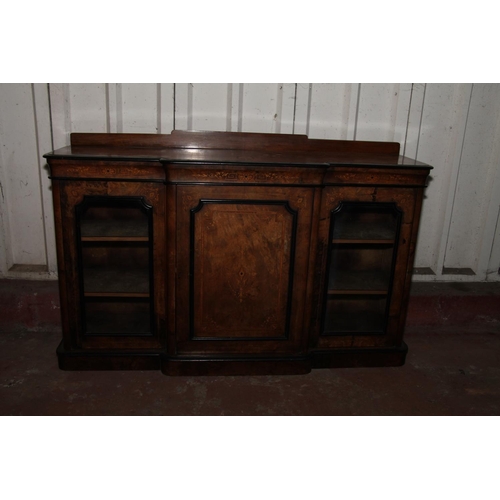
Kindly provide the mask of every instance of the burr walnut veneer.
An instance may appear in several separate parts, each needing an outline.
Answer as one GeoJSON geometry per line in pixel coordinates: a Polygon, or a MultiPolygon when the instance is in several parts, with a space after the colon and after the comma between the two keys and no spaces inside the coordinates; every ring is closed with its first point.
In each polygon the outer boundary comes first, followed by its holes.
{"type": "Polygon", "coordinates": [[[403,335],[422,196],[430,166],[399,156],[399,144],[384,142],[312,140],[300,135],[173,131],[171,135],[127,134],[71,134],[71,145],[46,155],[51,173],[56,227],[63,337],[57,352],[61,369],[160,369],[168,375],[201,374],[305,373],[316,367],[403,365],[407,350],[403,335]]]}

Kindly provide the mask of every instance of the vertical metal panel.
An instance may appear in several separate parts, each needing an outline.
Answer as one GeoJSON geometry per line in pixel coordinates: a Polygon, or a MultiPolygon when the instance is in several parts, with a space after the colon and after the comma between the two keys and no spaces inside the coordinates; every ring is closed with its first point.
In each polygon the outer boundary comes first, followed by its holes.
{"type": "Polygon", "coordinates": [[[241,113],[243,90],[243,84],[239,83],[232,83],[228,85],[228,106],[227,113],[226,130],[229,131],[235,131],[233,132],[241,131],[241,113]]]}
{"type": "Polygon", "coordinates": [[[174,84],[170,83],[158,84],[159,88],[159,105],[158,109],[159,117],[159,133],[166,134],[170,133],[174,128],[174,122],[175,118],[174,113],[174,84]]]}
{"type": "Polygon", "coordinates": [[[71,120],[69,96],[69,84],[63,83],[53,83],[49,85],[50,108],[52,128],[52,140],[54,149],[69,145],[70,141],[71,125],[71,120]]]}
{"type": "Polygon", "coordinates": [[[39,170],[32,86],[28,84],[2,84],[2,90],[0,96],[0,115],[2,138],[0,146],[2,151],[1,155],[4,183],[2,190],[7,202],[6,216],[8,220],[10,247],[9,264],[45,266],[47,261],[46,257],[39,170]]]}
{"type": "MultiPolygon", "coordinates": [[[[494,239],[490,256],[487,266],[487,270],[486,275],[488,281],[500,281],[500,205],[498,205],[497,215],[495,224],[494,235],[493,234],[494,239]]],[[[500,191],[500,182],[498,179],[498,174],[497,172],[496,192],[500,191]]]]}
{"type": "Polygon", "coordinates": [[[119,84],[113,83],[107,83],[105,87],[106,101],[106,132],[111,133],[117,133],[118,129],[118,121],[117,109],[119,105],[121,108],[121,95],[119,98],[117,89],[119,84]]]}
{"type": "Polygon", "coordinates": [[[407,138],[409,121],[410,105],[412,98],[413,84],[405,83],[394,85],[395,113],[394,129],[391,141],[400,142],[400,154],[402,154],[405,148],[405,143],[407,138]]]}
{"type": "Polygon", "coordinates": [[[71,132],[89,132],[102,133],[107,132],[107,114],[106,91],[106,85],[97,83],[71,83],[68,90],[69,94],[69,104],[71,111],[71,132]]]}
{"type": "Polygon", "coordinates": [[[49,88],[47,84],[33,84],[34,109],[36,124],[36,135],[39,179],[41,192],[45,245],[47,260],[47,271],[53,274],[57,272],[57,259],[56,250],[53,205],[51,187],[51,182],[48,175],[49,173],[48,166],[42,155],[51,150],[52,144],[50,117],[49,88]]]}
{"type": "Polygon", "coordinates": [[[416,158],[419,142],[420,133],[422,121],[423,106],[425,95],[426,85],[422,83],[414,83],[411,85],[410,96],[410,101],[408,104],[408,115],[405,140],[402,144],[401,154],[411,158],[416,158]]]}
{"type": "Polygon", "coordinates": [[[440,276],[443,267],[449,227],[451,219],[455,189],[460,161],[460,157],[466,122],[471,90],[471,84],[426,84],[417,154],[417,159],[435,166],[425,193],[416,253],[416,267],[429,267],[440,276]]]}
{"type": "MultiPolygon", "coordinates": [[[[346,135],[345,140],[354,140],[356,134],[356,130],[358,109],[359,102],[360,90],[361,85],[358,83],[350,84],[349,97],[349,109],[347,119],[346,135]]],[[[347,100],[347,94],[346,97],[347,100]]]]}
{"type": "Polygon", "coordinates": [[[7,84],[0,84],[0,136],[1,140],[0,151],[0,275],[5,276],[13,263],[11,233],[10,228],[9,209],[10,203],[9,186],[7,180],[8,174],[4,157],[4,150],[6,142],[6,138],[4,135],[4,128],[7,124],[4,121],[3,105],[4,95],[8,95],[8,88],[7,84]]]}
{"type": "Polygon", "coordinates": [[[359,88],[359,92],[357,110],[356,121],[355,140],[365,140],[386,141],[392,139],[392,134],[395,117],[394,90],[390,84],[378,84],[362,83],[359,88]]]}
{"type": "Polygon", "coordinates": [[[191,118],[191,128],[194,130],[217,130],[222,131],[226,130],[227,124],[228,101],[231,97],[228,84],[215,84],[191,83],[190,88],[191,104],[190,108],[191,118]]]}
{"type": "MultiPolygon", "coordinates": [[[[498,120],[500,113],[500,84],[474,84],[469,109],[453,208],[444,265],[449,268],[469,268],[477,273],[481,251],[484,245],[491,250],[493,232],[496,224],[495,217],[490,222],[491,227],[487,227],[488,210],[491,198],[495,196],[498,202],[498,194],[491,193],[499,163],[500,147],[498,139],[498,120]],[[485,234],[488,229],[490,234],[485,234]]],[[[490,256],[485,254],[486,259],[490,256]]]]}
{"type": "Polygon", "coordinates": [[[292,134],[294,126],[295,102],[295,98],[296,84],[292,83],[283,83],[279,85],[280,89],[278,95],[281,100],[278,111],[279,133],[286,134],[292,134]]]}
{"type": "Polygon", "coordinates": [[[309,123],[311,99],[312,88],[312,84],[306,83],[297,83],[296,86],[295,110],[294,133],[297,134],[308,134],[309,130],[309,123]]]}
{"type": "MultiPolygon", "coordinates": [[[[7,188],[6,178],[3,163],[2,153],[0,148],[0,277],[5,276],[12,265],[12,258],[10,234],[10,224],[7,216],[8,204],[8,197],[6,196],[7,188]]],[[[2,132],[1,125],[0,125],[0,136],[2,132]]]]}
{"type": "MultiPolygon", "coordinates": [[[[402,124],[397,123],[397,118],[402,116],[398,111],[398,102],[401,98],[399,90],[400,84],[378,84],[361,84],[358,110],[356,134],[355,139],[360,140],[391,141],[404,142],[404,136],[402,124]]],[[[406,98],[405,101],[410,102],[406,98]]]]}
{"type": "Polygon", "coordinates": [[[496,126],[494,134],[495,140],[492,150],[491,161],[494,172],[494,178],[492,182],[491,192],[482,241],[482,245],[478,268],[478,273],[479,277],[485,276],[488,281],[500,281],[500,150],[500,112],[497,116],[496,126]]]}
{"type": "Polygon", "coordinates": [[[190,109],[192,106],[192,102],[191,83],[177,83],[175,86],[175,129],[180,130],[191,130],[192,120],[190,116],[190,109]]]}
{"type": "Polygon", "coordinates": [[[121,84],[121,99],[123,123],[122,128],[122,132],[127,133],[158,133],[158,110],[157,85],[153,83],[132,83],[130,84],[121,84]]]}
{"type": "Polygon", "coordinates": [[[308,128],[310,137],[321,139],[348,139],[348,130],[353,130],[356,116],[352,111],[353,97],[352,93],[355,93],[354,105],[357,106],[357,85],[347,84],[335,84],[313,83],[311,89],[311,99],[308,119],[309,123],[308,128]]]}
{"type": "Polygon", "coordinates": [[[244,84],[243,89],[242,108],[240,111],[242,118],[242,132],[256,132],[271,133],[276,132],[277,126],[277,98],[278,84],[272,84],[252,83],[250,84],[244,84]]]}

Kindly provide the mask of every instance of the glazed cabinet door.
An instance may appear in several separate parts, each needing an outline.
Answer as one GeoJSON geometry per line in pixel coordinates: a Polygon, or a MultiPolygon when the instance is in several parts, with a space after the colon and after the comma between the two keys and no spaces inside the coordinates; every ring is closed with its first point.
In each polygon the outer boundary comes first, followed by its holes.
{"type": "Polygon", "coordinates": [[[316,297],[318,307],[313,330],[312,346],[321,348],[352,347],[398,347],[402,340],[402,326],[413,257],[413,220],[415,208],[416,194],[412,188],[396,189],[357,187],[330,187],[325,190],[321,209],[316,297]]]}
{"type": "Polygon", "coordinates": [[[178,354],[209,353],[236,355],[298,353],[307,348],[307,342],[302,334],[310,244],[310,228],[313,203],[313,190],[306,188],[235,186],[178,186],[177,191],[176,232],[177,236],[176,287],[176,350],[178,354]]]}
{"type": "Polygon", "coordinates": [[[159,348],[163,345],[164,329],[164,252],[162,248],[165,238],[163,185],[159,183],[92,181],[63,181],[60,186],[63,249],[67,288],[67,310],[74,312],[67,318],[72,348],[82,349],[91,348],[159,348]]]}

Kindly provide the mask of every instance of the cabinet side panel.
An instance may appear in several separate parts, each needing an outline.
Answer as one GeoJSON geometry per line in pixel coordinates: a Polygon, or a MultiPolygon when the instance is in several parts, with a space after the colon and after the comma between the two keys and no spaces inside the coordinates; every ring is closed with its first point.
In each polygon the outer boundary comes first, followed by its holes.
{"type": "Polygon", "coordinates": [[[52,180],[52,188],[54,212],[54,218],[56,238],[56,245],[58,268],[58,277],[61,308],[61,316],[64,348],[69,349],[72,343],[71,338],[71,332],[68,313],[67,276],[65,262],[64,242],[62,218],[61,196],[60,181],[52,180]]]}
{"type": "Polygon", "coordinates": [[[424,190],[422,189],[415,190],[414,209],[414,222],[411,229],[411,236],[409,242],[409,249],[408,258],[406,262],[406,268],[404,272],[404,283],[402,290],[402,303],[401,314],[399,318],[398,332],[399,332],[398,340],[402,340],[403,333],[405,326],[409,301],[412,278],[416,249],[419,228],[420,224],[422,205],[424,194],[424,190]]]}

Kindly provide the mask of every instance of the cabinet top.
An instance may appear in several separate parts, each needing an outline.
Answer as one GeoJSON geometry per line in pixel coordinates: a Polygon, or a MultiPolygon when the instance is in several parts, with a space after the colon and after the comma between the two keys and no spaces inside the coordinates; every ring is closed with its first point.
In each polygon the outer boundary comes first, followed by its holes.
{"type": "Polygon", "coordinates": [[[153,161],[167,163],[210,163],[296,165],[326,166],[335,164],[367,166],[393,166],[401,168],[432,168],[427,164],[399,155],[400,145],[394,142],[357,141],[310,139],[305,135],[228,132],[207,132],[174,130],[171,134],[118,134],[71,133],[71,145],[43,155],[48,159],[79,159],[145,161],[153,161]]]}

